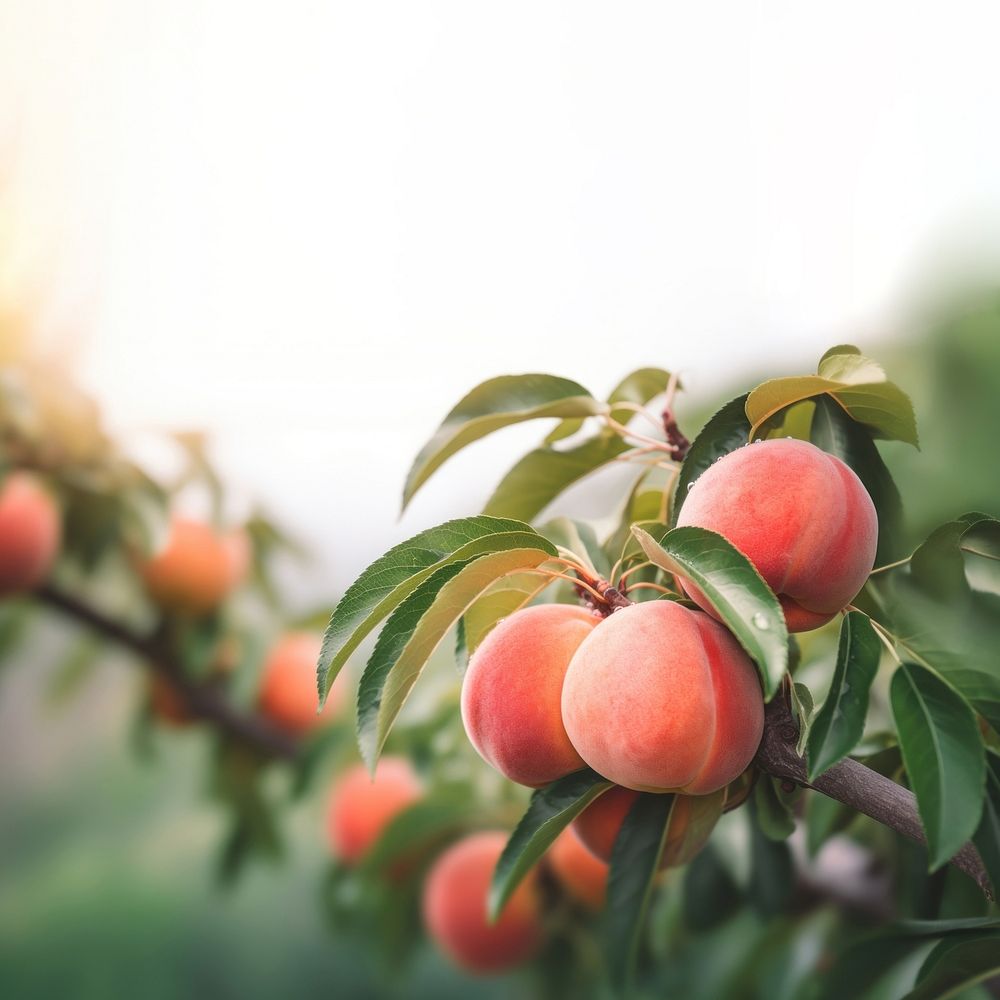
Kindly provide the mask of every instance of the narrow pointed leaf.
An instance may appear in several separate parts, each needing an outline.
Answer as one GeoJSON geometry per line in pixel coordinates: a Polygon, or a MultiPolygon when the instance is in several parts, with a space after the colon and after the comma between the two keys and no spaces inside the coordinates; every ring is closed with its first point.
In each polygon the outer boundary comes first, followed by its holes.
{"type": "Polygon", "coordinates": [[[585,388],[570,380],[543,374],[527,374],[515,376],[501,376],[482,383],[465,396],[449,413],[439,428],[419,453],[408,474],[403,495],[403,510],[417,491],[446,460],[467,445],[497,430],[527,420],[546,417],[575,418],[607,412],[608,405],[593,398],[585,388]]]}
{"type": "Polygon", "coordinates": [[[868,617],[861,612],[851,611],[844,618],[841,626],[837,658],[830,689],[822,706],[813,720],[807,745],[808,777],[813,780],[848,754],[861,739],[867,714],[869,691],[878,669],[882,649],[880,641],[868,617]]]}
{"type": "Polygon", "coordinates": [[[476,598],[488,587],[506,574],[539,565],[550,558],[550,552],[540,548],[522,548],[485,554],[463,562],[447,564],[425,581],[391,616],[384,627],[359,683],[357,727],[359,746],[363,757],[372,773],[390,729],[426,662],[445,636],[476,598]]]}
{"type": "Polygon", "coordinates": [[[679,795],[671,812],[660,862],[663,867],[680,867],[689,863],[703,848],[723,813],[727,800],[728,788],[724,787],[708,795],[686,796],[679,795]]]}
{"type": "Polygon", "coordinates": [[[550,447],[540,447],[530,452],[514,465],[497,486],[484,509],[485,515],[513,517],[530,522],[572,484],[601,468],[632,447],[616,434],[606,431],[575,446],[561,450],[550,447]]]}
{"type": "Polygon", "coordinates": [[[613,847],[607,885],[606,921],[607,953],[613,984],[621,990],[626,988],[633,976],[642,929],[667,836],[669,819],[677,797],[672,794],[643,793],[638,797],[626,816],[613,847]]]}
{"type": "Polygon", "coordinates": [[[915,988],[905,996],[903,1000],[941,1000],[954,996],[995,975],[1000,974],[1000,936],[996,932],[964,935],[955,938],[947,938],[938,943],[927,957],[919,973],[915,988]]]}
{"type": "Polygon", "coordinates": [[[985,765],[983,742],[973,711],[962,697],[930,671],[913,663],[905,663],[894,673],[891,684],[891,701],[907,775],[914,792],[928,842],[931,870],[945,864],[976,831],[982,814],[985,765]]]}
{"type": "Polygon", "coordinates": [[[572,773],[533,793],[527,810],[509,839],[495,869],[489,893],[489,915],[491,920],[495,920],[521,881],[542,856],[560,833],[580,812],[602,792],[611,786],[611,782],[590,769],[586,768],[572,773]]]}
{"type": "Polygon", "coordinates": [[[702,528],[686,526],[668,531],[659,544],[643,529],[635,527],[633,531],[647,557],[658,566],[691,582],[706,596],[722,621],[731,631],[758,667],[766,696],[770,698],[777,690],[788,664],[788,635],[784,617],[777,598],[747,558],[719,534],[702,528]]]}
{"type": "MultiPolygon", "coordinates": [[[[610,393],[608,400],[610,404],[629,402],[643,405],[665,391],[671,376],[666,370],[655,368],[643,368],[634,371],[623,378],[610,393]]],[[[544,439],[544,444],[550,444],[576,433],[584,423],[581,417],[561,421],[544,439]]],[[[626,424],[633,414],[626,408],[612,408],[611,417],[626,424]]]]}
{"type": "Polygon", "coordinates": [[[526,606],[552,584],[551,580],[532,573],[515,574],[505,577],[489,588],[470,606],[462,618],[465,657],[471,657],[485,637],[499,621],[526,606]]]}
{"type": "Polygon", "coordinates": [[[696,481],[716,460],[749,443],[751,425],[746,413],[747,393],[727,403],[711,417],[693,441],[681,468],[674,500],[671,524],[676,522],[677,516],[687,494],[696,481]]]}
{"type": "Polygon", "coordinates": [[[878,540],[876,564],[881,565],[894,561],[902,556],[902,500],[894,481],[867,429],[853,420],[837,402],[825,396],[815,398],[815,407],[810,430],[810,440],[818,447],[844,461],[859,477],[873,501],[878,517],[878,540]]]}
{"type": "Polygon", "coordinates": [[[461,561],[479,554],[505,548],[536,544],[544,548],[550,545],[534,532],[530,526],[515,520],[479,516],[450,521],[420,533],[396,546],[373,562],[347,590],[335,609],[326,630],[317,669],[317,680],[321,704],[342,666],[360,642],[410,594],[439,568],[448,562],[461,561]]]}

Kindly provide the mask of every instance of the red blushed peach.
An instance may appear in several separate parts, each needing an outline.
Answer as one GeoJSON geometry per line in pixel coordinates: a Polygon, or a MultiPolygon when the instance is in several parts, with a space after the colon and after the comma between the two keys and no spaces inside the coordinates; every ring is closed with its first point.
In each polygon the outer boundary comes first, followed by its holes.
{"type": "Polygon", "coordinates": [[[587,765],[617,784],[640,791],[679,791],[695,795],[710,793],[729,783],[749,765],[759,743],[763,726],[763,697],[754,666],[728,630],[703,613],[690,611],[674,602],[661,600],[635,605],[615,612],[588,635],[572,658],[563,685],[562,714],[569,738],[587,765]]]}
{"type": "Polygon", "coordinates": [[[471,659],[462,689],[461,710],[466,732],[481,757],[511,780],[532,787],[540,787],[584,766],[568,737],[561,717],[560,704],[563,682],[570,659],[599,621],[594,615],[580,608],[567,605],[542,605],[521,609],[497,625],[476,650],[471,659]]]}
{"type": "Polygon", "coordinates": [[[271,649],[264,664],[259,695],[259,705],[262,712],[283,729],[296,734],[306,733],[329,720],[343,705],[346,675],[341,671],[330,690],[322,714],[318,714],[317,663],[322,643],[321,635],[311,632],[292,632],[281,637],[271,649]]]}
{"type": "Polygon", "coordinates": [[[59,512],[52,498],[35,477],[28,473],[14,472],[4,478],[0,487],[0,597],[32,589],[42,582],[49,573],[59,547],[61,531],[59,512]]]}
{"type": "Polygon", "coordinates": [[[150,597],[165,610],[191,615],[205,615],[215,610],[240,583],[248,565],[248,549],[246,539],[240,533],[220,534],[207,524],[175,516],[172,522],[166,545],[155,555],[139,563],[139,571],[150,597]]]}
{"type": "Polygon", "coordinates": [[[472,835],[454,844],[437,859],[429,872],[423,895],[423,916],[428,933],[444,953],[465,970],[478,974],[495,973],[514,967],[529,958],[540,946],[543,938],[535,871],[531,872],[513,893],[496,922],[491,925],[487,919],[487,897],[493,872],[508,836],[495,830],[472,835]]]}
{"type": "MultiPolygon", "coordinates": [[[[857,475],[842,461],[805,441],[782,439],[751,444],[727,455],[705,471],[683,501],[677,524],[703,527],[721,534],[751,561],[780,600],[790,632],[815,629],[830,620],[848,604],[864,584],[875,562],[878,529],[877,516],[872,500],[857,475]]],[[[715,614],[706,598],[696,587],[684,582],[685,591],[708,613],[715,614]]]]}
{"type": "Polygon", "coordinates": [[[421,782],[406,758],[387,756],[379,760],[374,781],[363,766],[358,764],[345,771],[336,782],[332,791],[327,814],[327,828],[329,840],[334,853],[347,865],[357,864],[377,840],[387,825],[402,811],[422,797],[423,791],[421,782]]]}
{"type": "Polygon", "coordinates": [[[550,866],[559,882],[570,896],[589,910],[595,912],[602,909],[606,898],[608,867],[607,863],[597,858],[582,842],[573,828],[569,827],[563,830],[548,851],[547,858],[550,866]]]}

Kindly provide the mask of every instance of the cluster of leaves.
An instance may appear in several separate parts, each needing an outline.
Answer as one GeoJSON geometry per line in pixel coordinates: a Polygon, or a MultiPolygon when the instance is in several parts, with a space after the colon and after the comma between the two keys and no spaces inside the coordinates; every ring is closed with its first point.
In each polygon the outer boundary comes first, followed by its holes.
{"type": "MultiPolygon", "coordinates": [[[[639,410],[665,391],[672,378],[664,369],[642,369],[626,377],[604,401],[568,379],[536,374],[497,378],[481,384],[458,403],[417,457],[405,482],[404,507],[434,472],[459,449],[500,428],[536,418],[558,418],[557,427],[502,478],[482,513],[425,530],[374,561],[348,590],[330,619],[317,674],[321,698],[363,638],[383,626],[362,676],[358,696],[357,735],[362,755],[372,769],[427,659],[448,635],[457,634],[459,668],[497,621],[533,601],[566,599],[567,568],[582,582],[630,586],[635,599],[684,600],[679,578],[695,583],[758,667],[766,699],[787,690],[797,714],[809,781],[817,779],[848,755],[863,756],[865,733],[895,760],[889,774],[913,788],[924,824],[931,870],[940,868],[972,837],[994,884],[1000,886],[1000,756],[996,754],[1000,673],[992,656],[1000,638],[999,522],[984,514],[967,515],[940,528],[908,558],[902,558],[902,500],[874,440],[918,443],[912,404],[877,363],[844,344],[823,354],[815,374],[771,380],[726,404],[706,423],[682,462],[665,461],[655,438],[635,427],[639,410]],[[830,628],[797,643],[788,637],[778,600],[748,560],[722,537],[704,529],[673,526],[686,493],[713,462],[736,449],[775,437],[799,437],[840,458],[856,472],[873,499],[880,520],[877,566],[853,609],[843,615],[833,651],[830,628]],[[615,462],[636,470],[607,538],[599,540],[591,526],[561,518],[531,526],[571,484],[615,462]],[[872,695],[879,681],[891,673],[888,712],[872,695]],[[817,712],[813,687],[827,691],[817,712]]],[[[641,794],[621,830],[611,862],[605,944],[612,979],[628,983],[640,956],[659,863],[665,854],[680,865],[696,854],[725,810],[747,798],[743,787],[699,801],[700,819],[685,835],[672,828],[674,796],[641,794]]],[[[563,828],[609,784],[602,776],[585,769],[535,793],[496,869],[490,905],[494,914],[563,828]]],[[[752,793],[753,859],[760,872],[757,895],[781,897],[791,881],[791,859],[784,841],[796,827],[788,794],[763,775],[752,793]]],[[[845,824],[837,803],[810,832],[818,844],[845,824]]],[[[937,983],[934,971],[950,952],[946,928],[920,982],[937,983]]],[[[995,956],[971,963],[981,978],[999,965],[995,956]]],[[[998,943],[992,924],[974,929],[998,943]]]]}

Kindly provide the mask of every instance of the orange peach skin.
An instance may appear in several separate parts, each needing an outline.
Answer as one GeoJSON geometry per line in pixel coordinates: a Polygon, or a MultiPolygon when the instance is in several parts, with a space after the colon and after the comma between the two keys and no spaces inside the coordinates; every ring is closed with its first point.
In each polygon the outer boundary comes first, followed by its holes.
{"type": "Polygon", "coordinates": [[[461,709],[466,732],[481,757],[511,780],[532,787],[539,787],[582,767],[584,763],[568,738],[561,715],[560,705],[563,680],[572,655],[597,624],[598,619],[584,609],[567,605],[542,605],[521,609],[497,625],[476,650],[471,659],[462,690],[461,709]]]}
{"type": "Polygon", "coordinates": [[[561,832],[549,850],[547,856],[550,867],[568,895],[592,912],[600,911],[605,905],[609,865],[597,857],[585,846],[573,828],[569,827],[561,832]]]}
{"type": "Polygon", "coordinates": [[[48,574],[58,551],[61,533],[59,512],[53,499],[33,476],[27,473],[15,472],[6,477],[0,485],[0,596],[30,590],[42,582],[48,574]]]}
{"type": "Polygon", "coordinates": [[[763,698],[754,666],[729,632],[707,615],[685,609],[675,602],[663,600],[634,605],[615,612],[588,635],[572,658],[563,686],[562,713],[568,735],[586,764],[615,783],[640,791],[679,791],[694,795],[711,793],[733,780],[749,765],[759,743],[763,726],[763,698]]]}
{"type": "MultiPolygon", "coordinates": [[[[780,600],[790,632],[800,632],[816,628],[828,622],[850,602],[864,584],[875,562],[878,531],[877,515],[872,500],[858,477],[844,462],[809,443],[789,438],[751,444],[727,455],[705,471],[683,501],[677,524],[703,527],[723,535],[751,561],[780,600]]],[[[684,589],[707,613],[716,614],[697,588],[685,582],[684,589]]]]}
{"type": "Polygon", "coordinates": [[[330,689],[322,714],[318,714],[319,707],[316,668],[322,642],[321,635],[311,632],[293,632],[282,636],[271,649],[264,664],[259,695],[259,705],[262,712],[283,729],[296,734],[303,734],[322,724],[339,711],[343,703],[346,677],[342,671],[330,689]]]}
{"type": "Polygon", "coordinates": [[[495,830],[472,835],[454,844],[437,859],[429,872],[424,889],[422,905],[425,925],[430,936],[445,954],[464,970],[479,974],[496,973],[514,967],[530,957],[540,946],[543,936],[536,882],[536,872],[531,872],[514,892],[497,921],[490,925],[487,920],[487,897],[493,872],[508,836],[495,830]]]}
{"type": "Polygon", "coordinates": [[[165,610],[192,615],[203,615],[214,611],[242,581],[248,566],[247,541],[241,533],[219,534],[208,524],[177,517],[171,521],[171,529],[165,547],[155,555],[139,564],[139,571],[151,598],[165,610]]]}
{"type": "Polygon", "coordinates": [[[353,865],[359,862],[378,839],[385,828],[398,814],[421,798],[423,794],[422,784],[406,758],[386,756],[379,761],[374,781],[363,765],[358,764],[345,771],[336,782],[331,793],[327,815],[327,830],[332,851],[346,864],[353,865]]]}

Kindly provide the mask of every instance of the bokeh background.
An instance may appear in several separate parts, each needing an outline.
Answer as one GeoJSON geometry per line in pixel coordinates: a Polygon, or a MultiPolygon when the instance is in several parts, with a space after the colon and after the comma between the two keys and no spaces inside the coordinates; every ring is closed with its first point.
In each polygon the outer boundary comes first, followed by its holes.
{"type": "MultiPolygon", "coordinates": [[[[960,509],[1000,510],[1000,462],[996,462],[1000,406],[1000,141],[995,47],[1000,15],[992,3],[799,5],[795,4],[325,3],[0,0],[0,311],[6,326],[72,367],[135,455],[157,469],[161,431],[204,429],[238,509],[259,500],[312,554],[286,569],[283,586],[300,611],[329,606],[364,565],[402,536],[477,508],[538,427],[516,428],[460,454],[399,519],[399,498],[408,462],[451,404],[480,379],[507,372],[552,371],[604,393],[627,370],[653,364],[680,371],[690,432],[716,403],[768,376],[810,371],[826,346],[850,340],[881,361],[916,402],[923,449],[883,448],[905,497],[913,537],[960,509]]],[[[55,627],[0,673],[0,994],[7,996],[183,996],[363,995],[378,988],[347,946],[329,935],[315,904],[315,880],[325,861],[320,797],[303,802],[293,816],[294,848],[280,867],[255,866],[232,892],[218,893],[211,871],[221,821],[204,788],[203,743],[194,733],[156,742],[154,764],[128,749],[138,683],[132,667],[109,656],[74,700],[52,697],[52,651],[65,640],[55,627]]],[[[468,985],[428,954],[417,963],[411,994],[467,995],[468,985]]],[[[516,984],[481,985],[482,995],[516,995],[516,984]]],[[[571,490],[564,509],[586,503],[571,490]]]]}

